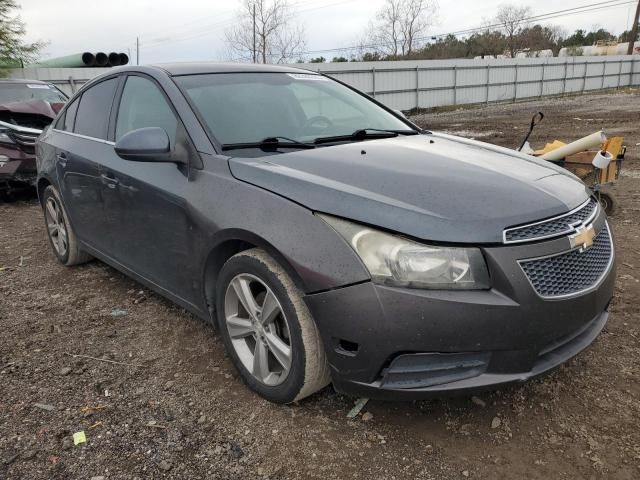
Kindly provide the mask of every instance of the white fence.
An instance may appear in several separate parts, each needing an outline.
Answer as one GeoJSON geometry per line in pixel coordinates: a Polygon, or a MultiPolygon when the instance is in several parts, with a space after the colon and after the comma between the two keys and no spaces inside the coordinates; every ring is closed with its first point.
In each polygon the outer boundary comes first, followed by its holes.
{"type": "Polygon", "coordinates": [[[303,66],[326,74],[366,92],[392,108],[403,110],[418,108],[511,101],[636,85],[640,85],[640,55],[627,56],[544,58],[469,60],[463,59],[419,61],[307,64],[303,66]]]}
{"type": "MultiPolygon", "coordinates": [[[[366,92],[392,108],[406,111],[416,108],[513,101],[556,95],[572,94],[604,89],[640,85],[640,55],[627,56],[543,58],[473,60],[465,59],[410,61],[309,64],[297,64],[293,66],[322,72],[366,92]]],[[[67,93],[74,93],[80,85],[94,76],[105,72],[104,68],[39,68],[13,70],[9,76],[16,78],[29,78],[46,80],[55,84],[67,93]]]]}

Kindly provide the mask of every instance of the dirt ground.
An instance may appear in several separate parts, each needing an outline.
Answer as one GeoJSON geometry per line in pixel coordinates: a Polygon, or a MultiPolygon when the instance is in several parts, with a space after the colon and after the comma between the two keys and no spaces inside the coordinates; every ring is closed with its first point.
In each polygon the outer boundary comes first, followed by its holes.
{"type": "Polygon", "coordinates": [[[624,175],[615,188],[620,207],[612,221],[617,240],[618,278],[609,324],[591,348],[549,376],[524,385],[469,397],[402,403],[369,402],[363,411],[372,414],[348,420],[346,416],[355,400],[335,393],[331,388],[292,406],[275,406],[246,391],[224,353],[222,342],[207,325],[98,261],[69,270],[56,262],[47,242],[41,212],[34,198],[0,206],[0,479],[144,479],[151,478],[228,479],[269,478],[439,479],[466,478],[507,479],[637,479],[640,475],[640,180],[640,90],[624,93],[578,97],[456,111],[415,117],[421,125],[512,147],[518,146],[533,112],[543,110],[547,117],[531,138],[535,147],[554,137],[569,141],[603,127],[610,133],[624,135],[629,148],[624,175]],[[87,442],[74,446],[72,434],[84,430],[87,442]],[[126,311],[126,315],[112,316],[114,308],[126,311]]]}

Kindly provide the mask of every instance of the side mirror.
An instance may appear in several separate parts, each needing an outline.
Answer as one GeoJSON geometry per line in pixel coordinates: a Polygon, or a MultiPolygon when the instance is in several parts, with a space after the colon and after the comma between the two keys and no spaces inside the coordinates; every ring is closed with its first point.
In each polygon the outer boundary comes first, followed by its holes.
{"type": "Polygon", "coordinates": [[[156,127],[147,127],[131,131],[121,137],[115,144],[115,151],[117,155],[126,160],[146,162],[177,162],[170,154],[170,141],[168,135],[162,128],[156,127]]]}

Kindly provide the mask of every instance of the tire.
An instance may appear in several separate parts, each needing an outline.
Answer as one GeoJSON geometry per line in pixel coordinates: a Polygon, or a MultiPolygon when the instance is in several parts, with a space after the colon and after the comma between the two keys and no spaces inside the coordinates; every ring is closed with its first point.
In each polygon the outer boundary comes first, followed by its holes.
{"type": "Polygon", "coordinates": [[[318,329],[303,299],[300,291],[282,267],[263,250],[253,249],[236,254],[230,258],[220,271],[216,296],[217,317],[218,327],[228,353],[246,385],[260,396],[274,403],[290,403],[309,396],[329,384],[330,374],[325,352],[318,329]],[[248,314],[251,309],[255,314],[248,314]]]}
{"type": "Polygon", "coordinates": [[[602,191],[599,191],[597,194],[598,199],[602,208],[604,209],[607,216],[614,216],[616,209],[616,203],[615,199],[611,193],[602,191]]]}
{"type": "Polygon", "coordinates": [[[62,202],[59,194],[52,185],[46,187],[43,193],[43,199],[42,204],[47,234],[52,249],[57,259],[66,266],[71,266],[85,263],[93,259],[89,254],[81,250],[75,233],[71,225],[65,208],[62,202]]]}

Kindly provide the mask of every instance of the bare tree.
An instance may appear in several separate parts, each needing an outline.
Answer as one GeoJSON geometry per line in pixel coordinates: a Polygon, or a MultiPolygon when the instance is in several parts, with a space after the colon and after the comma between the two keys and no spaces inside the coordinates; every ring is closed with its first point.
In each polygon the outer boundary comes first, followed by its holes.
{"type": "Polygon", "coordinates": [[[530,7],[520,7],[516,5],[508,4],[504,4],[499,7],[495,20],[500,26],[504,32],[507,38],[507,45],[511,58],[514,58],[519,45],[519,34],[528,24],[527,18],[531,16],[532,12],[530,7]]]}
{"type": "Polygon", "coordinates": [[[401,21],[400,4],[402,0],[387,0],[386,5],[377,13],[377,24],[373,22],[370,26],[373,32],[377,32],[373,37],[374,41],[383,43],[382,47],[391,55],[398,55],[401,43],[401,21]]]}
{"type": "Polygon", "coordinates": [[[410,55],[414,49],[418,41],[418,37],[424,34],[428,28],[432,25],[435,20],[438,8],[438,4],[434,1],[422,0],[404,0],[401,10],[401,14],[402,46],[403,54],[410,55]]]}
{"type": "Polygon", "coordinates": [[[225,31],[225,38],[231,54],[231,58],[235,60],[247,60],[259,63],[281,63],[294,60],[302,54],[305,44],[305,38],[303,26],[293,24],[293,12],[287,0],[243,0],[243,5],[237,16],[237,20],[234,25],[225,31]]]}
{"type": "Polygon", "coordinates": [[[271,51],[272,59],[272,63],[282,63],[290,61],[301,56],[305,47],[305,35],[303,27],[299,25],[292,25],[287,28],[283,28],[274,35],[274,40],[271,51]]]}
{"type": "Polygon", "coordinates": [[[419,43],[420,39],[437,18],[438,5],[436,0],[386,0],[385,4],[377,14],[375,21],[370,22],[366,36],[366,40],[361,43],[370,45],[369,49],[391,56],[403,56],[411,54],[419,43]]]}

